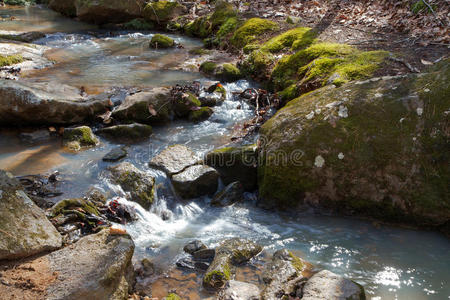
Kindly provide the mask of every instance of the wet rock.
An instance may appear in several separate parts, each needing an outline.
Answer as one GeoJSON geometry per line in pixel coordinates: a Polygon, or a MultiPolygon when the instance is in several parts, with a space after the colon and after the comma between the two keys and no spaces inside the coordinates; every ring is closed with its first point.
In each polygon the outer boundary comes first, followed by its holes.
{"type": "Polygon", "coordinates": [[[76,11],[75,0],[50,0],[48,3],[49,8],[62,14],[69,17],[75,17],[76,15],[76,11]]]}
{"type": "Polygon", "coordinates": [[[85,198],[90,201],[94,203],[96,206],[100,206],[106,204],[107,199],[107,195],[101,190],[97,188],[93,187],[91,187],[86,194],[85,198]]]}
{"type": "Polygon", "coordinates": [[[42,130],[38,130],[31,132],[21,132],[19,136],[21,140],[27,143],[35,143],[48,141],[52,139],[52,135],[51,135],[49,130],[45,129],[40,129],[42,130]]]}
{"type": "Polygon", "coordinates": [[[230,279],[233,272],[233,265],[238,265],[248,261],[262,251],[262,247],[254,242],[248,240],[237,238],[233,238],[224,241],[216,250],[216,253],[213,261],[207,271],[203,279],[203,285],[206,289],[213,290],[217,290],[223,288],[230,279]]]}
{"type": "Polygon", "coordinates": [[[169,176],[179,173],[186,169],[188,167],[197,163],[197,159],[194,152],[189,148],[183,145],[174,145],[167,148],[157,155],[150,161],[149,166],[163,171],[169,176]]]}
{"type": "Polygon", "coordinates": [[[189,118],[188,116],[189,121],[197,123],[205,120],[209,119],[214,112],[210,107],[201,107],[200,109],[194,110],[189,113],[189,118]]]}
{"type": "Polygon", "coordinates": [[[48,272],[52,272],[57,276],[57,280],[51,282],[47,288],[47,299],[128,299],[128,293],[132,291],[135,279],[131,260],[134,252],[134,243],[128,234],[118,235],[110,233],[110,229],[106,229],[97,234],[84,237],[74,244],[63,249],[52,253],[45,256],[49,268],[48,272]]]}
{"type": "Polygon", "coordinates": [[[272,300],[280,299],[280,295],[289,295],[294,292],[300,281],[304,280],[302,272],[305,268],[305,263],[299,258],[294,255],[289,251],[284,249],[275,252],[272,259],[265,267],[263,273],[263,280],[266,284],[266,286],[262,293],[263,299],[272,300]]]}
{"type": "Polygon", "coordinates": [[[365,299],[365,295],[364,288],[360,285],[350,280],[344,278],[327,270],[323,270],[311,277],[306,283],[303,289],[303,300],[328,299],[346,299],[356,300],[365,299]]]}
{"type": "Polygon", "coordinates": [[[127,156],[127,152],[125,147],[118,147],[113,149],[105,155],[102,159],[104,161],[111,162],[115,162],[120,160],[121,159],[126,157],[127,156]]]}
{"type": "Polygon", "coordinates": [[[194,266],[197,270],[201,271],[205,271],[209,268],[210,264],[206,262],[202,261],[195,261],[194,266]]]}
{"type": "Polygon", "coordinates": [[[228,185],[236,181],[240,181],[243,185],[245,190],[252,191],[256,188],[257,176],[257,148],[253,145],[248,146],[219,148],[206,154],[204,161],[207,165],[211,166],[219,172],[224,183],[228,185]]]}
{"type": "Polygon", "coordinates": [[[90,128],[86,126],[79,126],[81,127],[69,128],[65,128],[63,136],[63,145],[71,150],[75,151],[79,151],[83,148],[93,147],[99,144],[99,139],[95,136],[90,128]]]}
{"type": "Polygon", "coordinates": [[[195,262],[190,258],[182,258],[176,262],[176,266],[181,269],[192,271],[195,270],[195,262]]]}
{"type": "Polygon", "coordinates": [[[260,290],[256,285],[244,282],[234,280],[230,280],[227,284],[224,290],[221,291],[218,297],[218,300],[257,300],[261,299],[260,296],[260,290]]]}
{"type": "Polygon", "coordinates": [[[157,49],[160,48],[170,48],[175,46],[175,43],[173,39],[167,36],[160,34],[155,34],[152,38],[150,42],[150,47],[153,48],[157,49]]]}
{"type": "Polygon", "coordinates": [[[18,180],[13,177],[10,173],[0,170],[0,260],[5,259],[17,259],[23,257],[30,256],[41,252],[54,250],[62,246],[62,238],[54,226],[50,223],[42,210],[36,206],[24,192],[18,180]]]}
{"type": "Polygon", "coordinates": [[[145,0],[107,0],[109,1],[101,0],[77,0],[75,3],[77,16],[80,20],[96,24],[119,23],[128,21],[140,17],[145,4],[145,0]]]}
{"type": "Polygon", "coordinates": [[[201,241],[197,240],[194,240],[185,245],[183,249],[186,253],[192,254],[197,251],[204,249],[207,249],[206,245],[204,245],[201,241]]]}
{"type": "Polygon", "coordinates": [[[201,260],[212,261],[214,258],[216,252],[215,249],[202,249],[195,251],[192,255],[195,261],[196,260],[201,260]]]}
{"type": "Polygon", "coordinates": [[[158,124],[167,122],[171,120],[173,112],[172,107],[172,97],[168,88],[156,88],[145,92],[140,92],[133,95],[127,96],[123,103],[113,111],[112,116],[114,119],[128,121],[133,121],[145,124],[158,124]]]}
{"type": "Polygon", "coordinates": [[[125,192],[129,192],[131,196],[131,200],[140,204],[143,208],[148,209],[152,204],[154,199],[155,179],[151,176],[144,172],[136,168],[135,166],[128,162],[124,162],[115,166],[107,168],[112,174],[111,178],[113,181],[120,185],[125,192]]]}
{"type": "Polygon", "coordinates": [[[211,205],[216,206],[222,206],[222,207],[231,205],[244,199],[244,194],[243,196],[244,191],[243,186],[240,182],[233,182],[227,186],[212,199],[211,204],[211,205]]]}
{"type": "Polygon", "coordinates": [[[141,141],[148,138],[152,133],[152,127],[148,125],[133,123],[134,124],[114,125],[116,126],[106,127],[98,130],[97,133],[98,134],[112,140],[122,142],[131,143],[141,141]]]}
{"type": "Polygon", "coordinates": [[[227,82],[231,82],[236,81],[242,78],[243,76],[240,70],[234,65],[230,63],[218,64],[212,61],[208,61],[200,64],[200,71],[208,75],[215,77],[219,80],[227,82]]]}
{"type": "Polygon", "coordinates": [[[11,126],[38,125],[73,124],[95,119],[96,114],[97,115],[105,112],[109,104],[108,99],[84,98],[80,95],[80,91],[74,87],[53,83],[39,83],[22,81],[0,80],[0,124],[11,126]]]}
{"type": "Polygon", "coordinates": [[[145,8],[143,12],[143,17],[147,20],[158,24],[165,23],[185,13],[187,9],[182,5],[177,2],[163,1],[159,1],[157,2],[150,2],[145,8]]]}
{"type": "Polygon", "coordinates": [[[112,200],[107,205],[106,209],[100,209],[100,210],[108,220],[117,223],[122,224],[126,224],[138,220],[138,217],[135,208],[129,205],[124,204],[120,203],[116,200],[112,200]]]}
{"type": "Polygon", "coordinates": [[[205,92],[201,93],[199,97],[199,101],[200,101],[202,106],[207,106],[209,107],[218,105],[227,99],[226,98],[227,93],[224,87],[219,83],[216,83],[212,85],[205,89],[205,92]]]}
{"type": "Polygon", "coordinates": [[[155,267],[154,265],[149,259],[145,258],[141,260],[139,265],[137,268],[136,273],[140,276],[138,277],[144,278],[148,277],[154,274],[155,272],[155,267]]]}
{"type": "Polygon", "coordinates": [[[194,94],[190,92],[185,92],[187,93],[180,93],[175,97],[174,102],[174,109],[175,113],[178,117],[183,118],[187,116],[189,116],[192,111],[199,110],[201,103],[198,99],[194,94]]]}
{"type": "Polygon", "coordinates": [[[169,293],[165,298],[164,296],[164,300],[181,300],[182,298],[176,294],[174,293],[169,293]]]}
{"type": "Polygon", "coordinates": [[[211,195],[215,193],[217,189],[218,185],[219,174],[216,170],[208,166],[202,165],[195,165],[189,167],[180,173],[173,176],[172,179],[172,183],[175,189],[179,196],[183,198],[188,199],[199,197],[205,195],[211,195]]]}

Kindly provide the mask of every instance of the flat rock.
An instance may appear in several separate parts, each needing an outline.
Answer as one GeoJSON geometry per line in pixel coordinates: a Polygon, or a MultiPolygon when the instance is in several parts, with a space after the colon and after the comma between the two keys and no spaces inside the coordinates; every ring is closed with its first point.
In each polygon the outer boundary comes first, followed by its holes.
{"type": "Polygon", "coordinates": [[[102,160],[104,161],[111,162],[115,162],[120,160],[121,159],[126,157],[127,156],[127,152],[125,148],[126,147],[119,147],[113,149],[104,156],[102,160]]]}
{"type": "Polygon", "coordinates": [[[62,238],[54,226],[50,223],[42,210],[34,204],[32,200],[25,194],[18,180],[13,177],[10,173],[0,170],[0,260],[5,259],[15,259],[33,255],[41,252],[53,250],[62,246],[62,238]]]}
{"type": "Polygon", "coordinates": [[[208,166],[202,165],[195,165],[189,167],[182,172],[173,176],[172,179],[172,183],[176,191],[181,197],[185,199],[189,199],[198,197],[206,195],[210,195],[214,194],[217,189],[219,176],[218,172],[214,169],[208,166]]]}
{"type": "Polygon", "coordinates": [[[256,285],[244,282],[234,280],[230,280],[227,284],[224,290],[221,291],[218,297],[218,300],[257,300],[261,299],[260,294],[260,290],[256,285]]]}
{"type": "Polygon", "coordinates": [[[124,124],[107,127],[98,130],[96,133],[107,138],[116,141],[131,142],[136,142],[141,141],[148,138],[152,133],[152,127],[148,125],[136,123],[131,124],[124,124]]]}
{"type": "Polygon", "coordinates": [[[197,159],[194,152],[186,146],[182,145],[174,145],[167,148],[153,158],[149,163],[150,167],[154,167],[163,171],[169,176],[179,173],[186,169],[188,167],[193,165],[197,163],[197,159]]]}

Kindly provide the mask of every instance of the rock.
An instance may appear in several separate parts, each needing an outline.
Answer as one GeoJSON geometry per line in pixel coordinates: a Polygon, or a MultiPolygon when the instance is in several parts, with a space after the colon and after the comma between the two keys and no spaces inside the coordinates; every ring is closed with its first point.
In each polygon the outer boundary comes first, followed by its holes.
{"type": "Polygon", "coordinates": [[[62,299],[127,299],[129,291],[131,293],[134,283],[134,273],[131,260],[134,252],[134,243],[129,235],[113,235],[109,233],[110,229],[106,229],[97,234],[84,237],[76,243],[58,251],[45,255],[49,268],[48,272],[54,272],[58,278],[47,287],[47,299],[51,300],[62,299]]]}
{"type": "Polygon", "coordinates": [[[227,93],[225,88],[219,83],[215,83],[207,88],[205,92],[201,93],[199,97],[199,101],[201,102],[201,106],[215,106],[221,103],[226,100],[227,93]]]}
{"type": "Polygon", "coordinates": [[[224,183],[228,185],[229,184],[236,181],[240,181],[243,185],[246,191],[252,191],[256,188],[257,176],[257,153],[256,148],[253,144],[249,146],[220,148],[212,151],[206,154],[204,161],[207,165],[211,166],[218,170],[224,183]]]}
{"type": "Polygon", "coordinates": [[[195,261],[196,260],[202,260],[211,261],[214,259],[215,253],[215,249],[202,249],[195,251],[192,255],[195,261]]]}
{"type": "Polygon", "coordinates": [[[206,289],[213,290],[217,290],[223,288],[227,282],[231,279],[232,271],[232,265],[238,265],[248,261],[262,251],[262,247],[254,242],[248,240],[236,238],[232,238],[227,240],[226,240],[216,249],[216,253],[213,261],[207,271],[203,279],[203,285],[206,289]]]}
{"type": "Polygon", "coordinates": [[[85,213],[94,215],[99,216],[100,214],[95,204],[90,201],[86,199],[83,199],[75,198],[73,199],[66,199],[59,202],[53,206],[50,210],[51,216],[55,217],[59,215],[64,214],[65,211],[72,210],[76,210],[85,212],[85,213]]]}
{"type": "Polygon", "coordinates": [[[260,290],[256,285],[244,282],[234,280],[230,280],[227,284],[224,290],[221,291],[218,297],[218,300],[257,300],[261,299],[260,296],[260,290]]]}
{"type": "Polygon", "coordinates": [[[243,192],[244,194],[244,190],[242,184],[239,182],[234,182],[226,186],[224,190],[223,190],[215,196],[214,197],[211,202],[211,205],[216,206],[222,206],[222,207],[231,205],[237,202],[238,202],[242,201],[244,197],[243,192]]]}
{"type": "Polygon", "coordinates": [[[69,128],[65,128],[63,136],[63,145],[74,151],[78,151],[82,148],[93,147],[99,144],[99,139],[95,136],[90,128],[86,126],[79,126],[81,127],[69,128]]]}
{"type": "Polygon", "coordinates": [[[115,166],[107,168],[111,171],[112,176],[111,179],[115,182],[120,185],[125,192],[129,192],[131,196],[131,200],[135,202],[140,204],[144,209],[149,209],[154,200],[155,186],[155,179],[151,176],[144,172],[138,169],[132,164],[127,162],[123,162],[115,166]]]}
{"type": "Polygon", "coordinates": [[[258,170],[260,205],[265,208],[293,209],[308,206],[348,215],[369,216],[392,222],[398,222],[436,228],[450,221],[450,204],[447,179],[450,175],[450,156],[446,154],[448,147],[448,101],[444,100],[450,93],[450,64],[447,60],[426,74],[376,78],[359,82],[352,82],[337,88],[330,86],[319,89],[291,101],[261,127],[261,134],[268,143],[261,143],[260,159],[261,165],[258,170]],[[286,163],[274,163],[275,155],[284,154],[286,163]],[[433,170],[432,178],[426,170],[433,170]]]}
{"type": "Polygon", "coordinates": [[[244,76],[239,69],[234,65],[230,63],[218,64],[212,61],[206,61],[200,65],[200,71],[208,75],[214,76],[219,80],[227,82],[232,82],[240,79],[244,76]]]}
{"type": "Polygon", "coordinates": [[[195,198],[206,195],[211,195],[215,193],[217,189],[219,176],[218,172],[214,169],[208,166],[202,165],[195,165],[189,167],[180,173],[172,176],[172,183],[178,195],[185,199],[195,198]]]}
{"type": "Polygon", "coordinates": [[[118,147],[113,149],[104,156],[102,160],[104,161],[111,162],[115,162],[120,160],[121,159],[126,157],[127,156],[127,152],[125,147],[118,147]]]}
{"type": "Polygon", "coordinates": [[[155,34],[152,38],[150,43],[150,47],[158,49],[159,48],[170,48],[175,46],[175,43],[173,39],[167,36],[160,34],[155,34]]]}
{"type": "Polygon", "coordinates": [[[185,245],[183,249],[186,253],[192,254],[197,251],[204,249],[207,249],[206,245],[204,245],[201,241],[197,240],[194,240],[185,245]]]}
{"type": "Polygon", "coordinates": [[[18,180],[13,177],[10,173],[0,170],[0,260],[7,259],[16,259],[33,255],[42,252],[54,250],[62,246],[62,238],[54,226],[50,223],[42,210],[36,206],[24,192],[18,180]]]}
{"type": "Polygon", "coordinates": [[[159,1],[157,2],[151,2],[144,8],[143,15],[146,20],[153,22],[158,24],[165,23],[185,13],[187,9],[182,5],[177,2],[163,1],[159,1]]]}
{"type": "Polygon", "coordinates": [[[176,262],[176,265],[178,268],[190,271],[196,270],[195,269],[194,261],[190,258],[182,258],[176,262]]]}
{"type": "Polygon", "coordinates": [[[171,120],[173,112],[172,107],[172,97],[168,88],[155,88],[149,91],[137,93],[126,98],[122,104],[113,111],[112,116],[114,119],[126,121],[133,121],[145,124],[156,124],[165,123],[171,120]]]}
{"type": "Polygon", "coordinates": [[[262,293],[263,300],[274,300],[278,299],[283,295],[289,295],[294,292],[299,283],[305,279],[302,273],[306,266],[304,262],[289,251],[284,249],[275,252],[272,259],[265,267],[263,273],[263,280],[266,284],[266,286],[262,293]]]}
{"type": "Polygon", "coordinates": [[[190,111],[189,116],[189,121],[195,122],[196,123],[209,119],[213,113],[214,111],[209,107],[202,107],[196,110],[190,111]]]}
{"type": "Polygon", "coordinates": [[[57,124],[62,125],[72,124],[92,120],[99,114],[104,113],[109,104],[108,99],[97,100],[94,98],[82,98],[78,89],[65,85],[53,83],[33,83],[24,81],[0,80],[0,124],[9,126],[40,125],[53,125],[57,124]]]}
{"type": "Polygon", "coordinates": [[[75,0],[50,0],[48,4],[49,8],[62,14],[69,17],[75,17],[77,12],[76,11],[75,0]]]}
{"type": "Polygon", "coordinates": [[[355,300],[366,299],[364,289],[362,286],[350,280],[346,279],[327,270],[323,270],[311,277],[306,283],[303,289],[303,300],[309,300],[324,299],[355,300]]]}
{"type": "Polygon", "coordinates": [[[121,125],[117,125],[103,128],[97,131],[97,135],[98,134],[112,140],[130,143],[141,141],[148,138],[152,133],[152,127],[148,125],[133,123],[134,124],[121,125]]]}
{"type": "Polygon", "coordinates": [[[145,0],[76,0],[75,2],[77,17],[83,21],[97,24],[118,23],[126,22],[136,18],[140,17],[145,4],[145,0]]]}
{"type": "Polygon", "coordinates": [[[34,143],[43,142],[48,141],[52,139],[52,137],[49,130],[43,129],[39,130],[38,130],[31,132],[21,132],[19,136],[22,141],[33,144],[34,143]]]}
{"type": "Polygon", "coordinates": [[[188,167],[197,163],[197,159],[194,152],[189,148],[183,145],[174,145],[167,148],[157,155],[150,161],[149,166],[163,171],[170,177],[185,170],[188,167]]]}
{"type": "Polygon", "coordinates": [[[189,92],[185,93],[183,93],[179,95],[175,98],[174,107],[175,114],[179,117],[183,118],[189,115],[190,116],[191,111],[198,110],[200,107],[201,103],[195,95],[189,92]]]}

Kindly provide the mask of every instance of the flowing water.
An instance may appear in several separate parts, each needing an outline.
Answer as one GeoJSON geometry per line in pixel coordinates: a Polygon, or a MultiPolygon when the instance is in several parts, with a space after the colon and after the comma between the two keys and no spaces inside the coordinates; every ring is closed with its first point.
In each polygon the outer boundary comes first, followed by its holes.
{"type": "MultiPolygon", "coordinates": [[[[252,108],[231,96],[231,91],[244,89],[255,85],[245,80],[225,85],[229,98],[220,106],[214,108],[214,115],[208,120],[199,124],[177,121],[163,127],[154,127],[154,133],[149,139],[138,144],[128,146],[129,155],[126,159],[155,177],[160,185],[156,201],[150,211],[146,211],[134,203],[126,201],[123,190],[108,181],[105,170],[109,165],[101,160],[104,154],[118,145],[102,139],[99,147],[76,154],[65,152],[59,139],[29,143],[19,138],[19,131],[6,130],[0,131],[0,168],[9,170],[17,175],[50,172],[58,169],[65,179],[64,197],[80,196],[93,185],[129,204],[135,206],[140,220],[125,226],[132,236],[136,244],[135,258],[151,257],[160,270],[169,270],[182,255],[182,246],[193,239],[200,239],[211,248],[227,237],[245,237],[261,243],[268,252],[285,247],[294,251],[318,268],[326,268],[357,281],[365,286],[368,296],[373,299],[450,299],[450,241],[438,233],[396,228],[353,219],[306,214],[283,215],[259,209],[255,206],[256,196],[249,193],[245,203],[224,208],[209,207],[210,199],[206,197],[183,202],[175,195],[165,175],[148,167],[148,161],[156,154],[169,145],[180,143],[190,146],[199,156],[216,147],[226,144],[239,124],[252,116],[252,108]],[[171,215],[169,220],[163,221],[162,213],[171,215]]],[[[4,15],[16,13],[21,19],[0,22],[0,30],[25,31],[40,28],[50,33],[36,43],[53,47],[46,55],[57,62],[52,68],[26,73],[27,80],[54,81],[69,84],[98,92],[113,87],[139,86],[143,87],[167,85],[195,80],[206,81],[198,72],[187,70],[180,65],[192,59],[187,50],[200,45],[200,41],[173,35],[186,49],[152,50],[145,45],[153,33],[123,33],[112,36],[84,32],[90,26],[65,19],[47,10],[38,8],[10,9],[0,11],[4,15]],[[68,33],[73,24],[76,29],[68,33]]],[[[154,289],[157,294],[158,287],[169,283],[156,280],[154,289]]],[[[201,294],[196,294],[188,299],[201,299],[201,294]]],[[[178,281],[174,280],[175,289],[178,281]]]]}

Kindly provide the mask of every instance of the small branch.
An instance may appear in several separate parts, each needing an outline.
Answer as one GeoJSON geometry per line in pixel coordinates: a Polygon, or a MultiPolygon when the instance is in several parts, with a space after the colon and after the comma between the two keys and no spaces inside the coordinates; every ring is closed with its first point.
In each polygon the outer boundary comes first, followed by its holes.
{"type": "Polygon", "coordinates": [[[389,57],[389,59],[395,62],[401,63],[402,64],[408,68],[411,72],[415,73],[419,73],[420,71],[416,68],[412,66],[408,63],[404,61],[401,59],[393,57],[389,57]]]}
{"type": "Polygon", "coordinates": [[[422,1],[430,10],[439,22],[444,26],[445,26],[445,25],[441,19],[439,19],[437,15],[433,9],[431,5],[424,0],[422,0],[422,1]]]}

